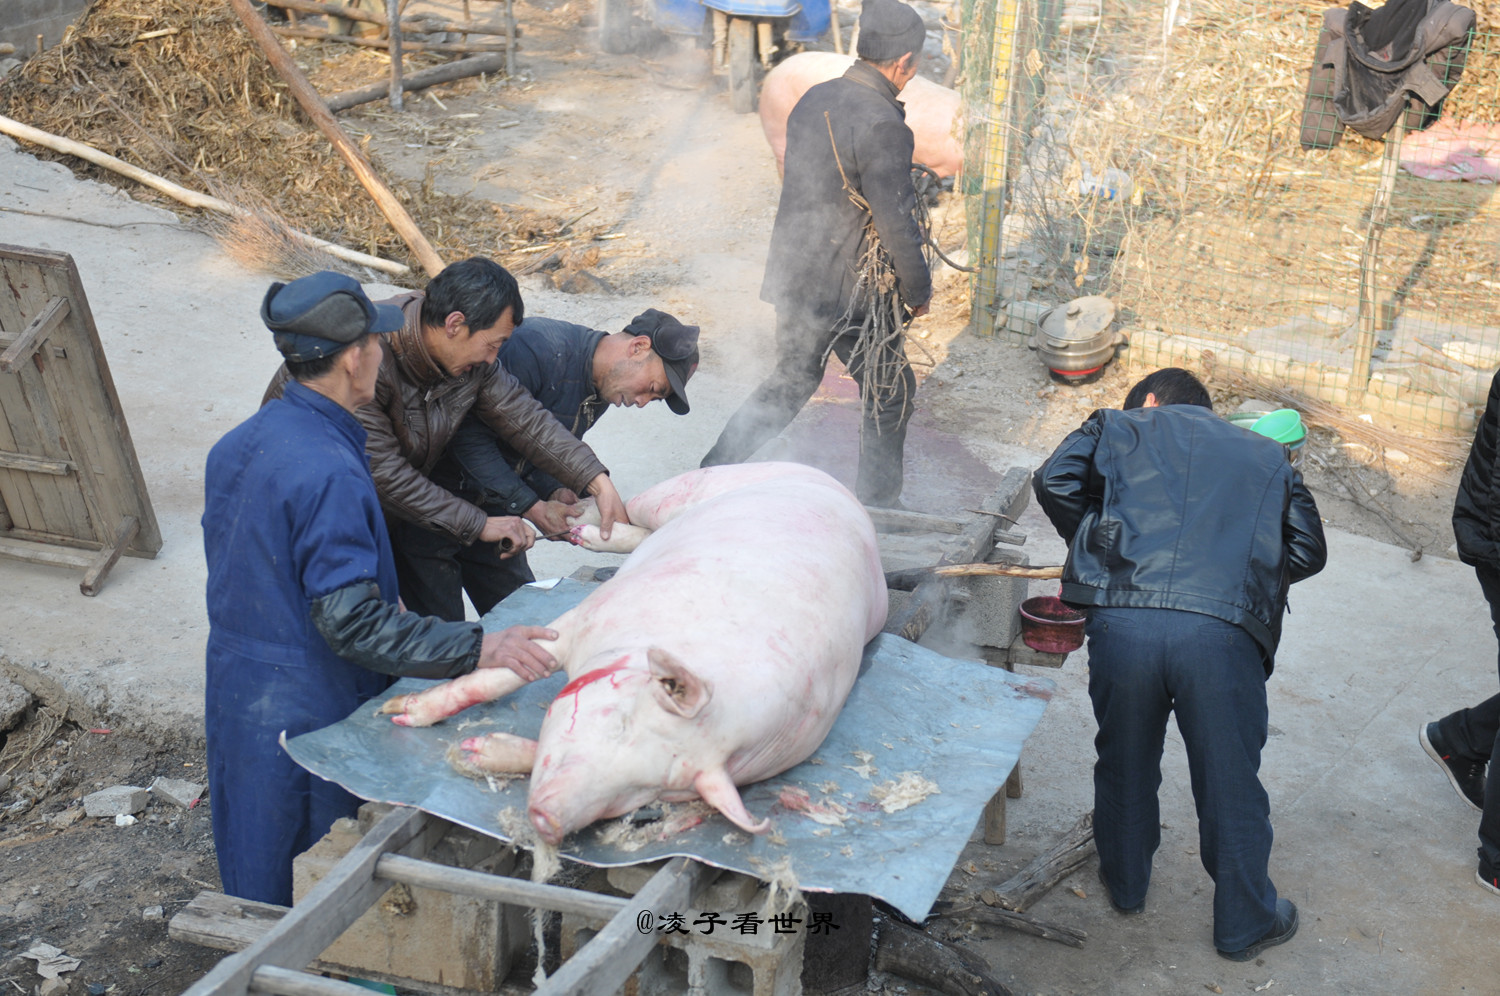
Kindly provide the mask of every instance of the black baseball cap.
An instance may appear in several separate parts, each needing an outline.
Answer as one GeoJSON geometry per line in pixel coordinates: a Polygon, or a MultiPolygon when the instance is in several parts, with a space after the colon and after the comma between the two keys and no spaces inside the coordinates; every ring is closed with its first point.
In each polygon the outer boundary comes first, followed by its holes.
{"type": "Polygon", "coordinates": [[[330,271],[322,271],[287,283],[273,283],[262,302],[261,319],[274,334],[277,347],[286,359],[293,362],[305,362],[332,355],[367,334],[398,331],[406,323],[402,310],[392,305],[377,305],[370,301],[357,281],[347,275],[330,271]]]}
{"type": "Polygon", "coordinates": [[[624,331],[634,336],[644,335],[651,339],[653,351],[662,358],[670,390],[665,399],[668,406],[676,415],[688,414],[689,404],[685,394],[685,384],[699,366],[698,340],[700,331],[698,326],[684,325],[674,317],[656,309],[648,309],[631,321],[624,331]]]}

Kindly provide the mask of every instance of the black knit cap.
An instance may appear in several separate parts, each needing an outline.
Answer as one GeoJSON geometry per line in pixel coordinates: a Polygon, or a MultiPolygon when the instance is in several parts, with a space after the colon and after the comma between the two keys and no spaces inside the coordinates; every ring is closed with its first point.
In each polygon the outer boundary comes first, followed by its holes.
{"type": "Polygon", "coordinates": [[[874,62],[884,62],[898,58],[910,52],[921,54],[927,34],[921,16],[910,6],[895,0],[865,0],[859,19],[859,33],[857,51],[859,58],[874,62]]]}

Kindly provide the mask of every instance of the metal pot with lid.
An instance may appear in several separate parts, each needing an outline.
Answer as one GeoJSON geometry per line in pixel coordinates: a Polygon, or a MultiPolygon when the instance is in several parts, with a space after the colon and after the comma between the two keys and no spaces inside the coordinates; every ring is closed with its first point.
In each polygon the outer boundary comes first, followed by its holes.
{"type": "Polygon", "coordinates": [[[1118,347],[1127,340],[1123,333],[1109,330],[1117,310],[1113,301],[1103,296],[1085,296],[1048,310],[1039,317],[1037,329],[1029,343],[1052,373],[1065,380],[1078,380],[1094,374],[1113,359],[1118,347]]]}

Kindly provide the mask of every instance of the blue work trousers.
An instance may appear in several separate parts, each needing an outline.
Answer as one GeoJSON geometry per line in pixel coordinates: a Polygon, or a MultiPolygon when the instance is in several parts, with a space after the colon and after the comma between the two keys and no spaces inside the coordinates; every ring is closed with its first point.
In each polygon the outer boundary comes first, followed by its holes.
{"type": "Polygon", "coordinates": [[[1202,864],[1215,883],[1213,940],[1218,950],[1238,951],[1260,939],[1274,923],[1277,894],[1267,872],[1272,838],[1268,797],[1257,776],[1267,732],[1266,674],[1259,646],[1244,629],[1210,616],[1178,610],[1094,607],[1086,624],[1090,670],[1089,691],[1099,728],[1095,741],[1095,836],[1103,876],[1116,903],[1128,908],[1144,901],[1161,832],[1158,793],[1167,716],[1174,711],[1187,754],[1199,826],[1199,847],[1202,864]]]}

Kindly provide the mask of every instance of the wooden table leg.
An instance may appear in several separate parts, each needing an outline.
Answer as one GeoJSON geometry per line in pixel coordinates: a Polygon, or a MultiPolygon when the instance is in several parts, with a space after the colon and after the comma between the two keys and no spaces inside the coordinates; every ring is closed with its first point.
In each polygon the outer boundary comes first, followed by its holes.
{"type": "Polygon", "coordinates": [[[80,592],[86,596],[95,596],[102,587],[107,575],[139,531],[139,520],[134,516],[124,516],[111,545],[103,549],[88,569],[80,585],[80,592]]]}

